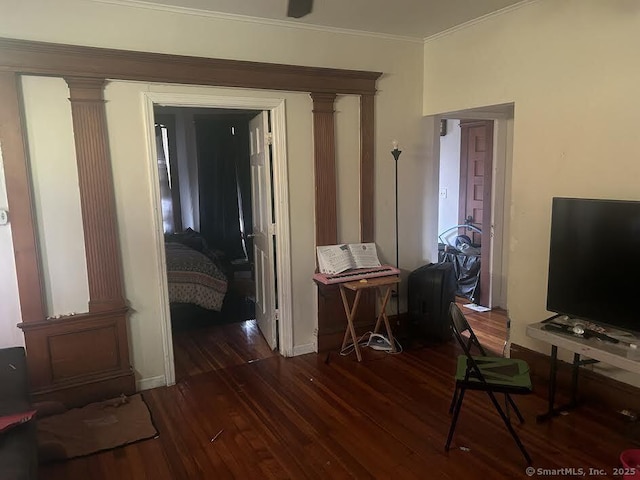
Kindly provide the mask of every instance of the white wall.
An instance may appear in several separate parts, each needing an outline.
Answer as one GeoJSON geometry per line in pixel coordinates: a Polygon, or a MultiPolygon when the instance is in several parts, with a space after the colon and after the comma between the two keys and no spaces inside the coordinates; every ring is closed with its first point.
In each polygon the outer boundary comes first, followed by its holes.
{"type": "MultiPolygon", "coordinates": [[[[513,153],[510,187],[509,230],[508,307],[512,322],[512,342],[547,353],[550,347],[526,337],[526,325],[546,318],[546,292],[551,200],[552,196],[640,199],[637,180],[640,176],[640,137],[637,133],[640,111],[637,92],[640,81],[640,65],[637,61],[637,46],[640,42],[640,4],[635,1],[604,2],[597,0],[538,0],[508,13],[428,41],[425,46],[424,115],[515,102],[513,153]]],[[[622,380],[637,381],[626,375],[622,380]]]]}
{"type": "MultiPolygon", "coordinates": [[[[11,234],[10,217],[7,225],[0,225],[0,341],[0,348],[25,345],[21,330],[16,326],[21,320],[15,264],[13,253],[13,244],[11,234]]],[[[0,148],[0,209],[8,210],[4,166],[0,148]]]]}
{"type": "Polygon", "coordinates": [[[88,311],[89,292],[77,170],[68,87],[63,79],[27,76],[22,78],[27,137],[31,170],[40,254],[42,259],[47,316],[55,316],[88,311]]]}
{"type": "MultiPolygon", "coordinates": [[[[423,160],[432,140],[425,140],[421,118],[422,90],[422,44],[401,40],[285,27],[117,5],[74,0],[46,1],[4,0],[0,19],[0,36],[135,50],[385,72],[378,84],[376,103],[376,164],[375,233],[382,260],[391,261],[395,258],[394,231],[393,161],[389,152],[392,139],[397,138],[403,149],[400,171],[401,193],[401,266],[410,270],[423,262],[422,225],[436,219],[424,206],[425,192],[433,190],[424,184],[434,178],[431,166],[423,160]]],[[[153,250],[149,248],[152,231],[152,206],[143,134],[140,92],[146,90],[222,95],[273,96],[286,99],[292,253],[294,348],[314,343],[314,331],[317,324],[315,290],[311,277],[314,267],[314,193],[311,98],[306,94],[227,89],[150,85],[115,81],[106,87],[107,109],[121,246],[125,268],[126,295],[133,307],[130,325],[133,364],[139,381],[163,375],[162,352],[158,315],[160,289],[153,250]]],[[[340,242],[356,239],[359,147],[358,103],[354,97],[339,97],[336,106],[340,242]]],[[[67,174],[53,172],[50,181],[62,180],[67,174]]],[[[78,290],[70,295],[75,303],[85,296],[78,290]]],[[[42,233],[46,238],[57,226],[51,225],[42,233]]],[[[56,111],[52,122],[63,114],[56,111]]]]}
{"type": "MultiPolygon", "coordinates": [[[[446,135],[440,137],[439,205],[438,218],[438,234],[458,224],[459,208],[460,172],[460,143],[461,139],[460,120],[447,120],[447,131],[446,135]],[[446,193],[446,198],[442,196],[446,193]]],[[[453,236],[457,235],[457,230],[450,232],[453,236]]],[[[450,236],[446,235],[442,238],[446,240],[450,236]]]]}

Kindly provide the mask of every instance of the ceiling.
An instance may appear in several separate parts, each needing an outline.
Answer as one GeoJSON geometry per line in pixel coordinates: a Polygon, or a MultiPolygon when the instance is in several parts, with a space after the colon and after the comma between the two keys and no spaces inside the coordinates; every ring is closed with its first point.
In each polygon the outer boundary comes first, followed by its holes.
{"type": "MultiPolygon", "coordinates": [[[[420,39],[424,39],[444,31],[522,2],[522,0],[315,0],[312,13],[300,19],[291,19],[286,16],[288,0],[156,0],[148,1],[130,0],[132,4],[193,9],[195,14],[206,12],[248,16],[269,21],[288,22],[294,24],[324,28],[335,28],[420,39]]],[[[118,3],[129,3],[125,0],[118,3]]]]}

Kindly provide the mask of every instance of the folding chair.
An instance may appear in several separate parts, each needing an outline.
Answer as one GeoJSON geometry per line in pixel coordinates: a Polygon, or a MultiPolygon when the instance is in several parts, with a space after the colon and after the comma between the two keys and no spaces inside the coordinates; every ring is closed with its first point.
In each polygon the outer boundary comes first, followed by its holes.
{"type": "Polygon", "coordinates": [[[525,420],[510,395],[517,394],[528,394],[532,392],[532,387],[528,365],[524,360],[506,358],[487,355],[459,307],[452,301],[450,309],[453,334],[465,353],[458,357],[456,373],[456,385],[449,411],[453,416],[445,448],[447,452],[450,446],[466,390],[477,390],[486,392],[529,465],[533,462],[513,427],[508,414],[511,405],[521,424],[525,420]],[[505,393],[505,412],[496,399],[495,393],[505,393]],[[472,346],[477,348],[482,356],[472,356],[471,351],[472,346]],[[463,335],[466,331],[469,335],[468,340],[463,335]]]}

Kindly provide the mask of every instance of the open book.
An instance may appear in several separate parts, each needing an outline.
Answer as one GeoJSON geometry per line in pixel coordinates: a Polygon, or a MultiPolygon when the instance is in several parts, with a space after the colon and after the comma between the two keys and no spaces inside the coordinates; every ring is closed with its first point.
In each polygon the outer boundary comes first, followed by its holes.
{"type": "Polygon", "coordinates": [[[317,247],[318,266],[321,273],[332,275],[340,273],[350,269],[381,267],[378,257],[375,243],[356,243],[354,244],[345,244],[322,246],[317,247]]]}

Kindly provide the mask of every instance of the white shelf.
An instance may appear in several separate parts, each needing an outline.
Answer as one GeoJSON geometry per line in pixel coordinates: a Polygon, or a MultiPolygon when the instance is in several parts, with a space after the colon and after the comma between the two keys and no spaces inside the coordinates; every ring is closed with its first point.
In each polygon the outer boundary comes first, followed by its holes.
{"type": "Polygon", "coordinates": [[[567,334],[541,329],[545,324],[541,322],[528,325],[526,332],[529,337],[534,338],[592,359],[600,361],[634,373],[640,373],[640,340],[638,340],[639,348],[631,348],[628,343],[623,342],[615,343],[604,341],[594,337],[589,339],[585,339],[567,334]]]}

